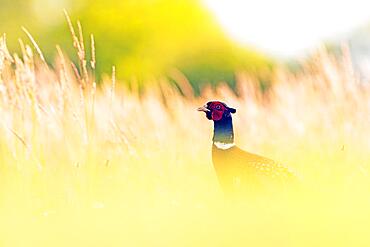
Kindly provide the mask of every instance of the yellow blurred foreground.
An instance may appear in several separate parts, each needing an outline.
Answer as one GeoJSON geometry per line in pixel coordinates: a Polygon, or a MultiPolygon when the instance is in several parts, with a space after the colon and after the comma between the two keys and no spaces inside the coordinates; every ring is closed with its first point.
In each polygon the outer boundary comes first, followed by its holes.
{"type": "Polygon", "coordinates": [[[244,74],[238,74],[238,97],[226,86],[221,84],[217,89],[205,88],[199,98],[194,98],[191,89],[184,78],[179,76],[178,84],[185,97],[163,79],[140,91],[133,81],[128,87],[115,81],[114,74],[96,87],[94,80],[94,61],[86,63],[81,52],[80,72],[73,71],[67,58],[61,53],[55,69],[48,67],[31,47],[24,45],[20,56],[8,54],[3,37],[0,47],[0,246],[325,246],[370,246],[370,209],[369,153],[370,143],[370,85],[359,80],[353,71],[348,54],[337,60],[323,51],[319,52],[313,63],[304,65],[303,71],[295,76],[281,69],[277,71],[272,88],[262,96],[254,79],[244,74]],[[249,198],[241,203],[232,203],[224,200],[219,188],[211,162],[211,146],[212,124],[195,109],[210,99],[223,100],[238,110],[234,117],[237,146],[270,157],[287,165],[299,174],[301,181],[301,189],[270,197],[249,198]]]}

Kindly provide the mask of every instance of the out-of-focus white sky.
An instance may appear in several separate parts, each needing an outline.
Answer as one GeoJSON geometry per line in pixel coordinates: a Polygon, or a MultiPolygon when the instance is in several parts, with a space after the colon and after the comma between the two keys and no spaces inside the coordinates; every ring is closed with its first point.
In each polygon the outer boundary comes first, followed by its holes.
{"type": "Polygon", "coordinates": [[[303,54],[311,48],[315,47],[322,41],[329,38],[335,38],[336,35],[342,35],[353,30],[355,28],[370,22],[370,0],[203,0],[206,4],[216,16],[221,24],[232,37],[243,43],[248,44],[275,55],[284,57],[295,56],[303,54]]]}

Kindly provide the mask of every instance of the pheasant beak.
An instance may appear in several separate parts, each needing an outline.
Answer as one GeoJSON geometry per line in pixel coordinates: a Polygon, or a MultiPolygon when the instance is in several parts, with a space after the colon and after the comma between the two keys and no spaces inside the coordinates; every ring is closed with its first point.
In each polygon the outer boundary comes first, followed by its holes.
{"type": "Polygon", "coordinates": [[[208,112],[210,111],[206,106],[203,106],[196,109],[199,111],[208,112]]]}

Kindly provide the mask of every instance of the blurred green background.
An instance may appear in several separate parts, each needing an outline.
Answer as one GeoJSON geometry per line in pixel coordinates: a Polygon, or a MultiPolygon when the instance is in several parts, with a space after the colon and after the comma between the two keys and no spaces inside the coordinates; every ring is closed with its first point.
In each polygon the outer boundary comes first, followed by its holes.
{"type": "Polygon", "coordinates": [[[63,12],[64,7],[68,12],[73,21],[80,20],[84,29],[86,47],[89,47],[89,35],[94,33],[96,46],[98,76],[110,73],[112,65],[116,66],[118,79],[145,81],[163,76],[170,77],[173,70],[179,70],[185,75],[196,90],[204,83],[215,83],[224,81],[233,86],[235,82],[235,72],[241,70],[249,72],[258,76],[262,82],[268,81],[268,75],[275,63],[272,59],[250,48],[242,46],[230,39],[204,4],[198,0],[123,0],[119,1],[109,0],[74,1],[70,0],[0,0],[0,32],[7,34],[8,46],[11,51],[19,51],[18,37],[26,40],[26,35],[22,33],[21,26],[25,26],[31,33],[47,57],[48,62],[53,63],[56,53],[55,45],[59,43],[72,59],[77,59],[72,46],[72,39],[63,12]]]}

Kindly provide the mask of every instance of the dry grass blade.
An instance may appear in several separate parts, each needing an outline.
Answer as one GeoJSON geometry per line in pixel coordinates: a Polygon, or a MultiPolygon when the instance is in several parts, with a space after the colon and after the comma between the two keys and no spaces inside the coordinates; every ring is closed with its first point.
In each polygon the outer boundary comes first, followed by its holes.
{"type": "Polygon", "coordinates": [[[73,46],[75,47],[77,54],[79,65],[79,71],[75,65],[72,65],[73,69],[74,70],[79,81],[83,89],[85,89],[87,84],[89,80],[88,76],[87,67],[86,68],[87,63],[85,57],[85,51],[84,47],[83,38],[82,28],[80,23],[78,20],[77,22],[79,37],[77,36],[70,18],[66,10],[64,10],[64,12],[73,40],[73,46]]]}
{"type": "Polygon", "coordinates": [[[78,56],[80,63],[80,69],[82,69],[83,73],[83,78],[86,84],[87,83],[89,82],[89,78],[87,68],[86,54],[85,49],[83,35],[82,27],[80,21],[77,21],[77,23],[79,34],[79,44],[80,50],[78,50],[78,56]]]}
{"type": "Polygon", "coordinates": [[[24,27],[22,27],[22,29],[26,34],[35,48],[40,57],[40,58],[45,65],[47,65],[46,61],[41,50],[37,44],[33,37],[28,30],[24,27]]]}
{"type": "Polygon", "coordinates": [[[76,77],[80,83],[80,84],[84,89],[84,85],[82,84],[81,83],[82,79],[79,72],[77,67],[76,66],[73,62],[71,62],[71,66],[73,70],[76,77]]]}
{"type": "Polygon", "coordinates": [[[12,64],[14,61],[13,57],[11,56],[7,47],[6,40],[6,34],[4,33],[0,38],[0,62],[3,67],[3,65],[5,60],[9,60],[12,64]]]}
{"type": "Polygon", "coordinates": [[[61,85],[62,83],[67,81],[67,70],[66,61],[62,51],[59,45],[57,45],[56,48],[60,61],[61,65],[61,72],[60,70],[61,81],[60,79],[61,85]]]}
{"type": "Polygon", "coordinates": [[[74,28],[70,18],[66,10],[64,8],[64,14],[66,18],[68,26],[70,30],[71,35],[73,40],[73,44],[76,49],[77,47],[77,50],[81,50],[79,41],[74,30],[74,28]]]}
{"type": "Polygon", "coordinates": [[[115,66],[112,66],[112,73],[111,80],[112,80],[111,87],[111,105],[113,105],[115,95],[116,79],[116,70],[115,66]]]}
{"type": "Polygon", "coordinates": [[[194,95],[194,91],[191,84],[190,83],[186,77],[181,71],[174,69],[173,71],[172,69],[170,76],[171,74],[172,79],[174,79],[181,91],[187,99],[192,99],[194,95]]]}
{"type": "Polygon", "coordinates": [[[95,70],[96,62],[96,58],[95,43],[93,34],[92,33],[90,37],[91,41],[91,59],[90,64],[92,69],[95,70]]]}
{"type": "Polygon", "coordinates": [[[8,128],[11,133],[23,144],[25,148],[29,149],[29,147],[25,140],[23,140],[25,139],[21,137],[17,132],[10,128],[8,128]]]}

